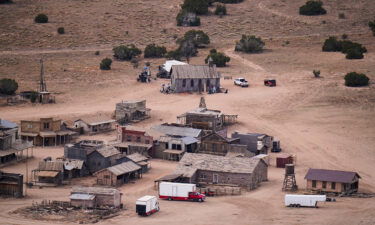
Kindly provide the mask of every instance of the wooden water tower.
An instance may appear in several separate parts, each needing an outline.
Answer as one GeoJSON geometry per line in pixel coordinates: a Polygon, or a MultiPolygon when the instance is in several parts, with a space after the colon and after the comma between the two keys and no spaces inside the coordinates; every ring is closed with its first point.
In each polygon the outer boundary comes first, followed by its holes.
{"type": "Polygon", "coordinates": [[[294,164],[286,164],[285,167],[285,175],[284,179],[283,186],[282,190],[285,191],[295,191],[299,188],[298,187],[296,183],[295,174],[294,168],[295,168],[294,164]]]}

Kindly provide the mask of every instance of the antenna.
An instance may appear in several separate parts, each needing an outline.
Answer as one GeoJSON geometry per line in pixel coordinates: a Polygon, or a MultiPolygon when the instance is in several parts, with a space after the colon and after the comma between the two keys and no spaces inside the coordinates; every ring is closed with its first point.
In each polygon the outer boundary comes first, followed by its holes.
{"type": "Polygon", "coordinates": [[[47,89],[46,84],[44,78],[44,70],[43,59],[40,59],[41,68],[40,75],[40,81],[39,92],[47,92],[47,89]]]}

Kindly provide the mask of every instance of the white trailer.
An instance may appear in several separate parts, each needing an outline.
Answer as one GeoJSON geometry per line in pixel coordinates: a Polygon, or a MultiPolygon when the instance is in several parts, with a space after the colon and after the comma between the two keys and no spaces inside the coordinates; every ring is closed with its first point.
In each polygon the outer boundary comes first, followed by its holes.
{"type": "Polygon", "coordinates": [[[145,216],[151,215],[152,214],[160,210],[159,203],[156,197],[157,196],[151,196],[147,195],[140,198],[136,201],[136,213],[138,213],[138,215],[145,216]]]}
{"type": "Polygon", "coordinates": [[[290,194],[286,194],[285,197],[285,206],[290,207],[302,207],[300,206],[307,207],[317,207],[317,203],[320,201],[322,202],[326,201],[326,195],[300,195],[290,194]]]}
{"type": "Polygon", "coordinates": [[[196,186],[195,184],[183,183],[161,182],[159,186],[159,198],[161,199],[176,200],[192,200],[199,201],[201,202],[205,200],[205,195],[201,194],[196,191],[196,186]]]}

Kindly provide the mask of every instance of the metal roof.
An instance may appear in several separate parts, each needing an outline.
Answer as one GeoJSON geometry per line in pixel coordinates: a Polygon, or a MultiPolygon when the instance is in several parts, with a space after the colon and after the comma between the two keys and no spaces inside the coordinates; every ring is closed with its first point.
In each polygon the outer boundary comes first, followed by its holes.
{"type": "Polygon", "coordinates": [[[40,177],[55,177],[60,173],[57,171],[39,171],[37,176],[40,177]]]}
{"type": "Polygon", "coordinates": [[[139,162],[148,160],[148,158],[143,155],[142,155],[138,153],[135,153],[125,156],[134,162],[137,163],[139,162]]]}
{"type": "Polygon", "coordinates": [[[151,196],[147,195],[142,197],[138,199],[136,200],[138,201],[148,201],[157,197],[153,196],[151,196]]]}
{"type": "Polygon", "coordinates": [[[199,142],[198,141],[196,138],[192,137],[184,137],[180,139],[182,140],[184,144],[188,145],[191,144],[199,142]]]}
{"type": "Polygon", "coordinates": [[[191,153],[185,153],[178,165],[174,173],[177,174],[182,174],[187,177],[193,176],[196,170],[201,170],[222,172],[233,173],[244,173],[249,174],[253,173],[256,167],[262,160],[257,158],[239,157],[232,158],[232,157],[219,156],[207,154],[191,153]]]}
{"type": "Polygon", "coordinates": [[[95,196],[94,195],[86,194],[73,194],[68,197],[72,200],[94,200],[95,198],[95,196]]]}
{"type": "Polygon", "coordinates": [[[195,79],[206,78],[219,78],[221,77],[219,72],[217,72],[216,67],[217,66],[210,67],[207,65],[173,65],[172,67],[172,71],[171,78],[174,79],[188,79],[186,78],[192,79],[197,78],[195,79]]]}
{"type": "Polygon", "coordinates": [[[45,171],[63,171],[64,169],[64,162],[60,161],[42,161],[38,163],[40,164],[39,165],[38,170],[45,171]]]}
{"type": "Polygon", "coordinates": [[[333,170],[319,169],[312,169],[310,168],[305,177],[305,179],[312,180],[324,181],[333,182],[346,183],[350,183],[354,180],[357,175],[358,178],[362,178],[356,172],[344,171],[333,170]]]}
{"type": "Polygon", "coordinates": [[[85,194],[102,195],[114,195],[119,193],[119,190],[113,188],[95,187],[89,187],[77,186],[73,186],[72,189],[71,194],[79,193],[81,194],[85,194]]]}
{"type": "Polygon", "coordinates": [[[82,169],[84,161],[82,160],[72,160],[70,159],[66,161],[62,161],[64,162],[64,166],[65,170],[80,169],[82,169]]]}
{"type": "Polygon", "coordinates": [[[17,128],[18,126],[17,124],[10,121],[6,120],[0,118],[0,129],[10,129],[17,128]]]}
{"type": "Polygon", "coordinates": [[[112,146],[103,146],[102,148],[95,150],[104,157],[106,158],[112,156],[119,154],[121,153],[114,147],[112,146]]]}
{"type": "Polygon", "coordinates": [[[109,167],[105,170],[107,170],[118,176],[121,175],[132,172],[136,171],[141,169],[141,167],[135,163],[131,161],[128,161],[111,167],[109,167]]]}
{"type": "Polygon", "coordinates": [[[197,129],[188,127],[182,127],[170,125],[156,125],[158,126],[153,126],[151,129],[155,130],[161,133],[172,136],[191,137],[197,138],[198,137],[201,135],[202,131],[201,129],[197,129]]]}

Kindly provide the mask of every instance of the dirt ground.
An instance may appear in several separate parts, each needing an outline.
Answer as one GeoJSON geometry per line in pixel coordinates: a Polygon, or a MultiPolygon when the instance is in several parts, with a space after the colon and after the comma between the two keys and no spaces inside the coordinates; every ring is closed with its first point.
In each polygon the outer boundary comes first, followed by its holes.
{"type": "MultiPolygon", "coordinates": [[[[229,131],[262,132],[272,135],[281,140],[283,151],[295,154],[297,158],[296,176],[300,190],[305,188],[304,176],[308,168],[325,168],[357,171],[361,175],[360,192],[375,192],[375,176],[373,172],[375,163],[375,97],[374,84],[361,88],[348,88],[343,85],[343,76],[348,72],[354,71],[366,73],[371,80],[375,79],[375,40],[367,26],[367,21],[374,18],[375,2],[371,0],[358,0],[352,7],[349,0],[324,1],[328,14],[324,16],[306,17],[298,15],[298,8],[305,0],[246,0],[240,4],[227,5],[229,15],[222,18],[212,16],[202,16],[202,29],[210,35],[212,42],[208,49],[200,49],[198,56],[191,59],[191,64],[202,64],[210,48],[216,48],[231,57],[228,67],[219,69],[224,76],[243,77],[250,81],[250,88],[241,88],[233,85],[233,80],[222,80],[222,86],[229,89],[229,94],[205,95],[208,108],[223,110],[227,114],[239,114],[239,123],[230,127],[229,131]],[[364,45],[368,50],[363,60],[346,60],[342,53],[327,53],[321,51],[322,42],[330,35],[342,36],[345,32],[349,38],[364,45]],[[262,54],[247,55],[233,52],[234,44],[242,34],[256,34],[266,41],[266,49],[262,54]],[[263,87],[264,78],[277,78],[278,87],[273,88],[263,87]],[[311,73],[315,68],[321,71],[321,78],[315,79],[311,73]],[[338,19],[338,13],[344,13],[347,19],[338,19]]],[[[169,81],[159,79],[147,84],[136,83],[136,75],[139,70],[132,67],[129,62],[114,61],[110,71],[99,71],[100,59],[112,56],[111,47],[121,43],[135,43],[142,47],[151,42],[165,45],[170,49],[174,47],[175,34],[181,36],[188,28],[177,28],[174,24],[177,6],[183,1],[154,0],[150,1],[96,1],[49,0],[41,1],[31,1],[15,0],[15,4],[0,6],[0,78],[15,78],[18,82],[21,90],[37,89],[39,72],[39,59],[43,56],[48,90],[56,94],[57,105],[37,105],[27,104],[0,108],[0,117],[17,122],[23,119],[34,119],[53,116],[69,121],[84,116],[98,114],[112,115],[116,101],[146,98],[148,107],[152,109],[150,119],[136,125],[146,128],[164,122],[175,122],[177,115],[198,106],[200,94],[182,94],[164,95],[159,92],[160,85],[169,81]],[[51,23],[43,25],[33,23],[33,16],[42,11],[49,15],[51,23]],[[63,35],[56,35],[56,28],[63,25],[67,33],[63,35]],[[95,50],[100,50],[100,56],[94,55],[95,50]]],[[[156,194],[153,180],[173,171],[177,163],[152,159],[152,169],[142,179],[120,187],[126,209],[120,216],[98,223],[106,224],[219,224],[375,224],[375,199],[340,198],[334,203],[322,203],[319,209],[294,209],[284,207],[282,187],[283,170],[270,166],[269,171],[269,180],[256,190],[237,196],[210,198],[205,203],[177,202],[161,201],[161,211],[147,218],[139,217],[134,212],[135,199],[146,194],[156,194]]],[[[8,213],[18,208],[45,199],[67,200],[71,186],[78,184],[94,184],[94,178],[82,178],[60,188],[27,189],[27,197],[19,200],[0,199],[0,224],[52,224],[52,222],[31,221],[8,213]]],[[[48,156],[57,157],[63,155],[63,147],[35,148],[35,158],[27,163],[29,170],[36,167],[38,160],[48,156]]],[[[5,171],[25,173],[25,162],[4,168],[5,171]]],[[[104,135],[90,136],[91,139],[111,140],[115,138],[114,132],[104,135]]],[[[153,74],[164,59],[152,59],[153,74]]]]}

